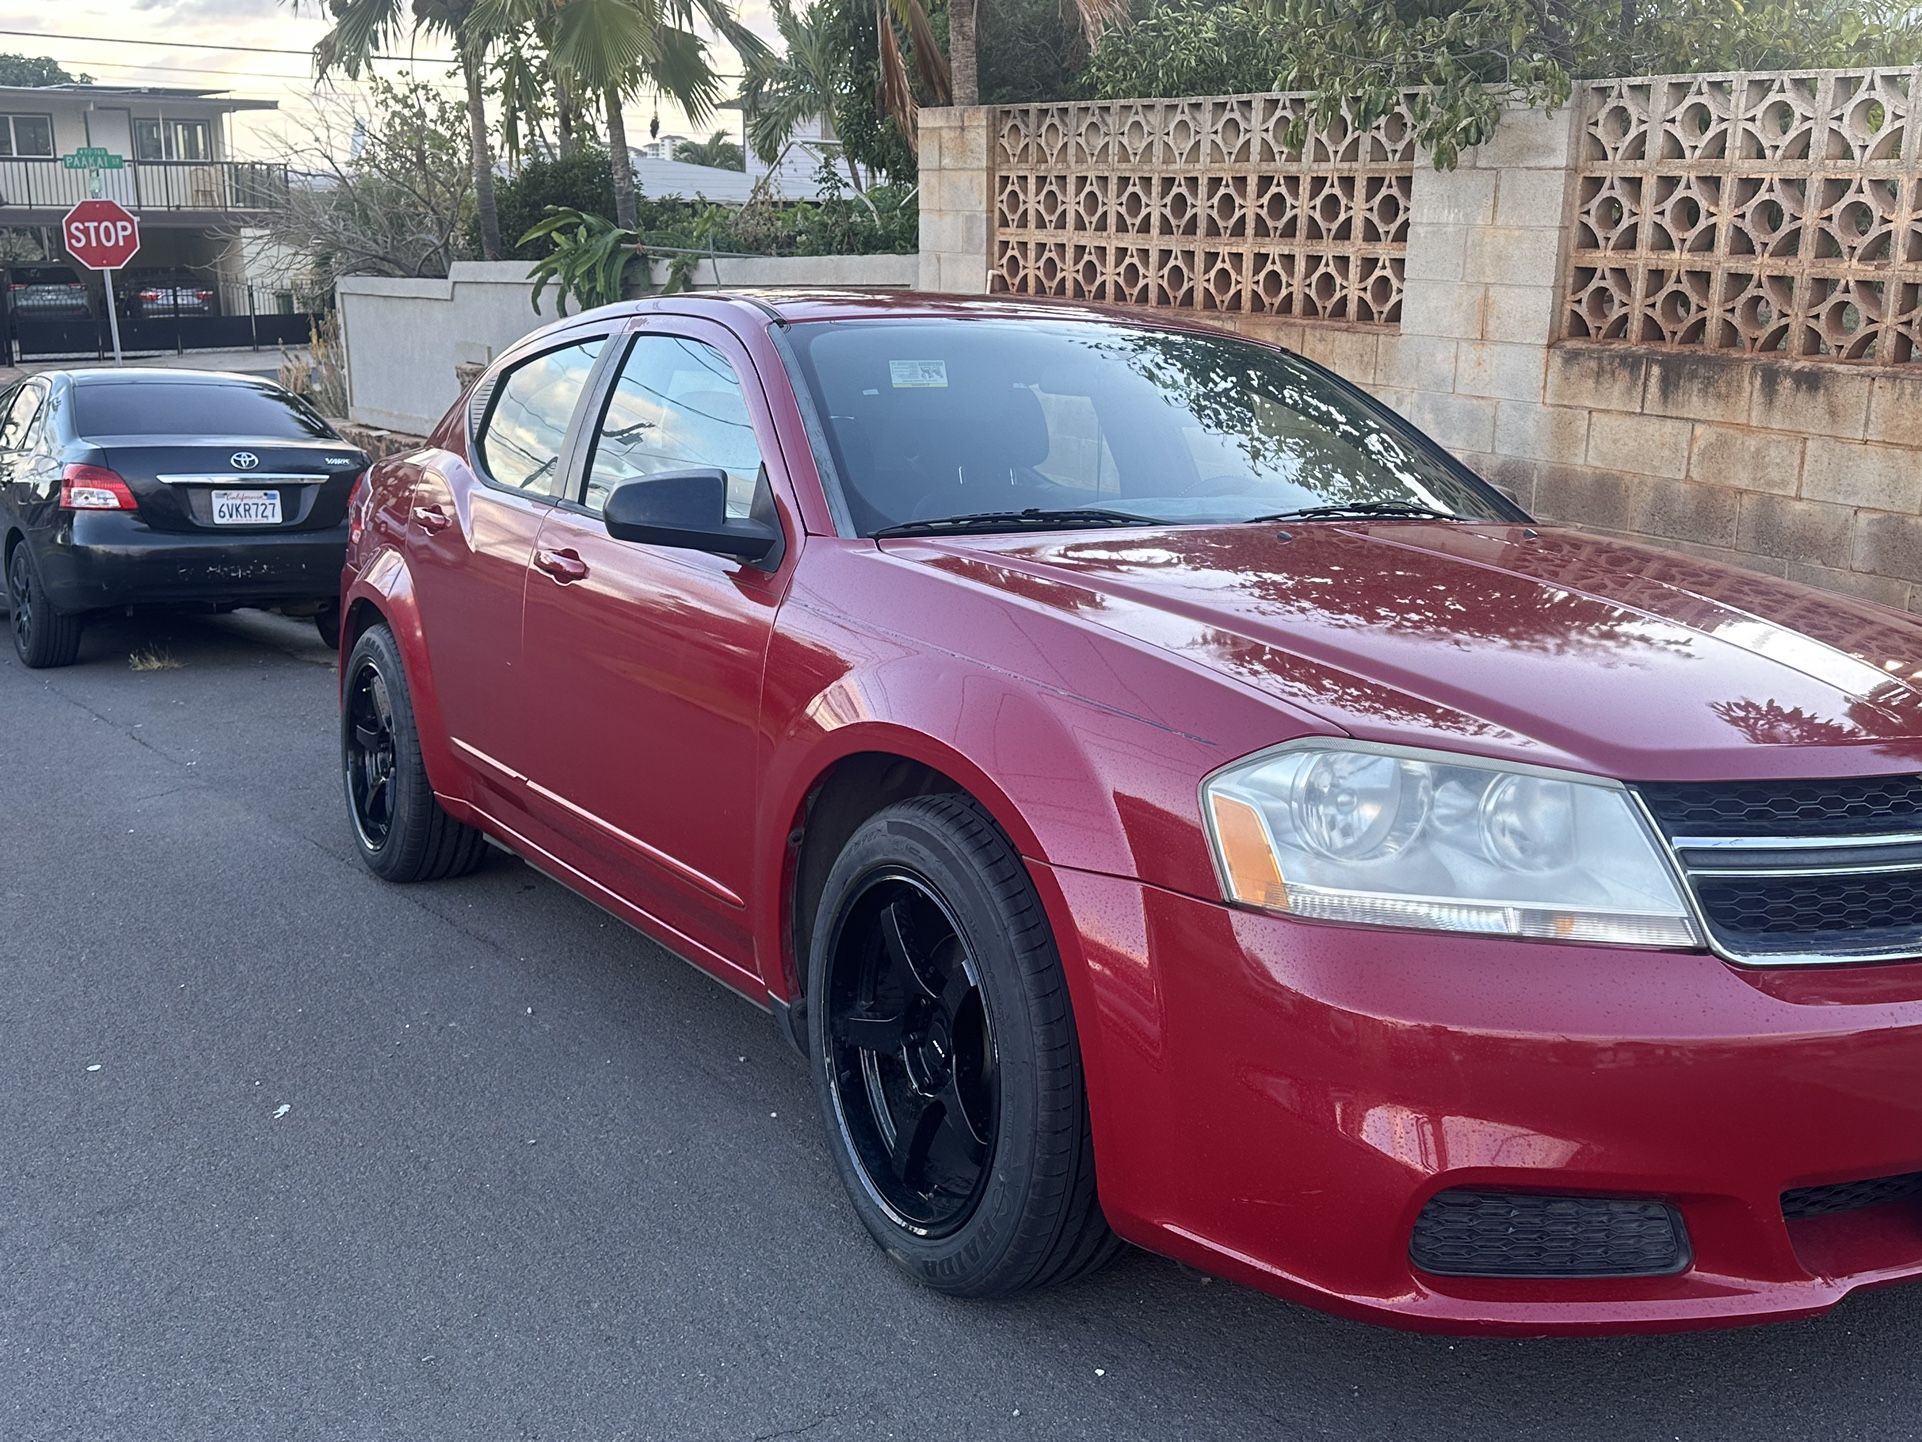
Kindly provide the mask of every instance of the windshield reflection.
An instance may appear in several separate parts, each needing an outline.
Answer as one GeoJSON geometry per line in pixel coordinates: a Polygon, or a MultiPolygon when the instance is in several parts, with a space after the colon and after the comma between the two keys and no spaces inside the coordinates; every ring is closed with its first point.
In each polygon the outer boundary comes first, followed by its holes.
{"type": "Polygon", "coordinates": [[[798,324],[790,333],[825,429],[843,503],[860,535],[965,519],[976,530],[1237,522],[1314,508],[1401,507],[1465,520],[1510,521],[1526,517],[1399,418],[1324,372],[1282,352],[1232,336],[1147,329],[1093,321],[885,320],[798,324]]]}

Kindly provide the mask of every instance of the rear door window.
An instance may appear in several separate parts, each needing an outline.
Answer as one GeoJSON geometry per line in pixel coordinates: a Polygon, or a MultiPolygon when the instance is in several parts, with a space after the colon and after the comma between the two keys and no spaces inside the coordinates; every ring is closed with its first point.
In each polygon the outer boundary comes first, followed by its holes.
{"type": "Polygon", "coordinates": [[[44,394],[43,387],[33,384],[22,385],[12,398],[6,409],[4,421],[0,421],[0,449],[14,450],[24,446],[40,410],[44,394]]]}
{"type": "Polygon", "coordinates": [[[333,439],[335,434],[318,414],[291,393],[270,386],[186,381],[81,382],[74,385],[74,427],[87,437],[159,435],[257,439],[333,439]]]}
{"type": "Polygon", "coordinates": [[[560,461],[572,420],[592,373],[605,338],[596,337],[538,355],[509,370],[501,381],[477,441],[477,458],[485,475],[500,485],[540,495],[555,496],[561,492],[560,461]]]}

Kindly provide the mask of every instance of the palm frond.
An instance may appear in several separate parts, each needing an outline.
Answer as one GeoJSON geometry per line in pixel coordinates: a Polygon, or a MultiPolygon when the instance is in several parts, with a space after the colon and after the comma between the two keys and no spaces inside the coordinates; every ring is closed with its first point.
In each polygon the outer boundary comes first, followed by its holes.
{"type": "Polygon", "coordinates": [[[384,50],[400,35],[408,22],[400,0],[347,0],[334,9],[335,25],[314,47],[316,74],[323,77],[332,69],[340,69],[350,77],[358,77],[374,55],[384,50]]]}
{"type": "Polygon", "coordinates": [[[1091,50],[1098,45],[1103,35],[1111,28],[1125,27],[1132,21],[1132,11],[1128,0],[1074,0],[1075,7],[1085,38],[1091,50]]]}
{"type": "Polygon", "coordinates": [[[876,0],[880,101],[882,109],[898,126],[912,151],[918,154],[917,126],[918,108],[887,8],[891,0],[876,0]]]}
{"type": "MultiPolygon", "coordinates": [[[[914,53],[917,72],[936,104],[945,105],[952,103],[952,85],[949,58],[934,33],[930,17],[921,0],[890,0],[892,7],[902,16],[914,53]]],[[[885,15],[876,17],[885,27],[885,15]]],[[[913,130],[907,130],[908,135],[912,144],[913,130]]]]}

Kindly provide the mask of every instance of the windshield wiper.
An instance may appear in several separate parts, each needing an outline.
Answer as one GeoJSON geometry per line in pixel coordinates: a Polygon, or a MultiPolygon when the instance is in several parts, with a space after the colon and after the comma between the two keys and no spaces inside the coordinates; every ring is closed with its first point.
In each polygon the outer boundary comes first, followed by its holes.
{"type": "Polygon", "coordinates": [[[980,530],[1096,526],[1144,525],[1169,524],[1158,518],[1116,510],[1095,508],[1063,509],[1028,508],[1023,510],[973,513],[895,523],[869,532],[872,538],[980,530]]]}
{"type": "Polygon", "coordinates": [[[1378,500],[1326,504],[1249,518],[1246,524],[1328,519],[1381,517],[1386,518],[1410,518],[1458,521],[1465,518],[1416,503],[1392,500],[1378,500]]]}

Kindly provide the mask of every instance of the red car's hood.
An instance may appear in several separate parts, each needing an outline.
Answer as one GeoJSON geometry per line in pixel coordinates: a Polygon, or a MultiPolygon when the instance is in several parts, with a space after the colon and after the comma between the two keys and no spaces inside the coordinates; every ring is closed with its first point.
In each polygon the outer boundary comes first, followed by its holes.
{"type": "Polygon", "coordinates": [[[1922,625],[1896,612],[1685,556],[1564,530],[1401,522],[1297,525],[1288,540],[1272,525],[984,537],[889,543],[888,550],[1177,653],[1361,737],[1525,759],[1635,780],[1912,771],[1922,762],[1922,625]]]}

